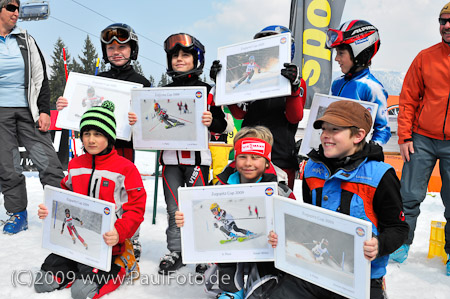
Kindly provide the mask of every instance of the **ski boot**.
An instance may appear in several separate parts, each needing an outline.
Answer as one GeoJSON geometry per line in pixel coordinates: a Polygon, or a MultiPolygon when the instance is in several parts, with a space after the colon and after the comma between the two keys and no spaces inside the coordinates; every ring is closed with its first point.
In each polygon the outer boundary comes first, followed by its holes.
{"type": "Polygon", "coordinates": [[[201,281],[203,278],[207,269],[208,269],[208,264],[200,263],[202,264],[196,264],[195,272],[195,278],[197,281],[201,281]]]}
{"type": "Polygon", "coordinates": [[[229,292],[225,292],[218,294],[218,295],[217,299],[243,299],[244,297],[244,291],[242,288],[240,291],[233,293],[229,292]]]}
{"type": "Polygon", "coordinates": [[[246,237],[250,237],[255,236],[255,233],[251,232],[252,231],[247,231],[246,233],[246,237]]]}
{"type": "Polygon", "coordinates": [[[126,239],[124,243],[125,247],[125,249],[122,253],[122,254],[116,257],[114,261],[115,264],[125,269],[125,277],[128,279],[133,280],[137,280],[140,276],[140,270],[139,265],[134,255],[134,250],[132,241],[130,239],[126,239]]]}
{"type": "Polygon", "coordinates": [[[196,273],[196,274],[203,275],[208,268],[208,264],[202,263],[201,264],[197,264],[195,269],[196,273]]]}
{"type": "Polygon", "coordinates": [[[236,86],[240,85],[236,83],[232,88],[234,89],[238,87],[236,86]]]}
{"type": "Polygon", "coordinates": [[[238,236],[234,233],[230,232],[229,237],[228,235],[229,239],[233,239],[233,240],[238,238],[238,236]]]}
{"type": "Polygon", "coordinates": [[[252,82],[249,80],[247,80],[246,83],[249,84],[252,82]]]}
{"type": "Polygon", "coordinates": [[[408,257],[408,253],[410,246],[411,245],[404,244],[400,247],[390,255],[389,260],[394,261],[399,263],[403,263],[407,258],[408,257]]]}
{"type": "Polygon", "coordinates": [[[141,251],[142,249],[141,244],[138,239],[134,239],[132,242],[134,254],[136,261],[138,262],[140,261],[141,251]]]}
{"type": "Polygon", "coordinates": [[[185,265],[182,263],[181,252],[172,252],[170,253],[165,255],[161,260],[159,267],[158,273],[161,274],[166,275],[177,270],[183,266],[185,265]]]}
{"type": "Polygon", "coordinates": [[[6,221],[4,226],[3,229],[3,233],[12,235],[17,233],[23,230],[27,230],[28,229],[27,216],[27,212],[25,209],[24,211],[16,213],[7,213],[7,215],[11,217],[6,221]]]}
{"type": "Polygon", "coordinates": [[[447,259],[448,257],[447,261],[446,266],[446,275],[449,276],[450,276],[450,254],[447,254],[447,259]]]}

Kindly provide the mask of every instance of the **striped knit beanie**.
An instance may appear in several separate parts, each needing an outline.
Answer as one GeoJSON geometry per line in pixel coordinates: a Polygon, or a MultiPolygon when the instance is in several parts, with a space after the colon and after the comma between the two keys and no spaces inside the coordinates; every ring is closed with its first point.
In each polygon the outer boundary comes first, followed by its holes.
{"type": "Polygon", "coordinates": [[[115,119],[114,112],[115,107],[113,102],[109,101],[104,101],[101,106],[96,106],[89,109],[84,113],[81,119],[80,124],[80,138],[85,130],[86,131],[93,129],[102,133],[110,141],[114,144],[116,139],[116,123],[115,119]]]}

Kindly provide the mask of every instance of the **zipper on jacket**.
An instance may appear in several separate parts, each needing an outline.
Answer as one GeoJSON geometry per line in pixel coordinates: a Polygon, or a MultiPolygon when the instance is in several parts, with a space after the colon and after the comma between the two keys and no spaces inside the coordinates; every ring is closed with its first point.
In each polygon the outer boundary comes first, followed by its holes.
{"type": "Polygon", "coordinates": [[[95,179],[94,188],[93,186],[92,193],[92,197],[95,197],[96,191],[98,180],[99,179],[95,179]]]}
{"type": "Polygon", "coordinates": [[[445,130],[446,120],[448,113],[450,98],[450,92],[447,100],[446,114],[445,112],[445,114],[443,126],[443,139],[446,140],[445,130]]]}
{"type": "Polygon", "coordinates": [[[342,91],[345,86],[350,80],[345,80],[344,84],[342,85],[337,95],[338,96],[340,96],[342,91]]]}
{"type": "MultiPolygon", "coordinates": [[[[88,196],[90,196],[91,185],[93,176],[95,169],[95,155],[93,155],[92,158],[92,170],[89,180],[87,195],[88,196]]],[[[96,185],[97,182],[95,182],[95,184],[96,185]]],[[[94,185],[94,189],[95,187],[94,185]]]]}

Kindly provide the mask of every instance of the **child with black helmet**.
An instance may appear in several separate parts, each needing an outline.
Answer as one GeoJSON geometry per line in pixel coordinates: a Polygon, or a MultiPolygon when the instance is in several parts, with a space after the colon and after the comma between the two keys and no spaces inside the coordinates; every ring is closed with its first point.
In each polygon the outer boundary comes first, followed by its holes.
{"type": "Polygon", "coordinates": [[[352,20],[346,22],[340,26],[338,30],[330,28],[327,32],[326,46],[331,49],[336,48],[336,55],[335,59],[339,64],[344,75],[333,81],[331,89],[332,95],[353,99],[371,102],[378,104],[378,109],[374,124],[373,133],[371,140],[381,145],[386,144],[391,136],[391,131],[388,123],[387,104],[387,99],[388,95],[382,84],[373,76],[369,69],[372,59],[378,51],[380,47],[380,39],[378,31],[373,25],[366,21],[362,20],[352,20]]]}
{"type": "MultiPolygon", "coordinates": [[[[303,109],[306,98],[306,83],[301,77],[300,69],[294,64],[290,63],[286,63],[281,71],[281,75],[285,77],[291,82],[292,88],[292,92],[290,96],[262,100],[236,104],[227,106],[235,119],[243,119],[242,127],[261,125],[267,127],[275,137],[272,152],[272,162],[286,172],[288,176],[288,186],[293,190],[295,174],[298,169],[297,153],[295,151],[295,135],[297,131],[298,123],[303,119],[303,109]]],[[[255,34],[254,39],[260,38],[272,35],[290,32],[289,28],[279,25],[272,25],[264,28],[259,32],[255,34]]],[[[215,81],[217,74],[222,68],[220,61],[216,60],[211,67],[210,76],[215,81]]],[[[293,59],[295,52],[295,44],[292,38],[291,49],[291,59],[293,59]]]]}
{"type": "MultiPolygon", "coordinates": [[[[178,209],[178,200],[177,189],[181,186],[205,186],[208,182],[209,167],[211,164],[211,154],[209,150],[197,151],[184,151],[166,150],[161,152],[161,156],[160,161],[163,166],[162,174],[165,199],[167,205],[168,221],[168,227],[166,231],[167,239],[167,247],[169,251],[161,260],[159,267],[159,274],[167,274],[178,269],[183,266],[181,256],[181,239],[180,230],[175,223],[175,213],[178,209]]],[[[172,77],[173,82],[166,87],[194,86],[203,86],[207,88],[208,94],[212,86],[198,79],[203,70],[205,59],[205,49],[202,43],[192,35],[184,33],[177,33],[169,36],[164,42],[164,49],[167,55],[167,74],[172,77]]],[[[220,133],[226,129],[227,123],[223,112],[220,106],[215,106],[209,99],[212,97],[208,97],[208,103],[209,111],[205,111],[202,116],[202,123],[208,127],[209,131],[220,133]]],[[[197,272],[201,272],[205,270],[205,266],[197,265],[197,272]]]]}
{"type": "MultiPolygon", "coordinates": [[[[132,263],[138,269],[129,241],[144,219],[146,200],[146,194],[140,174],[135,165],[124,157],[119,156],[114,148],[116,137],[116,125],[114,113],[114,104],[109,101],[104,101],[101,106],[91,108],[83,114],[80,124],[80,134],[85,154],[71,160],[68,169],[68,174],[61,182],[61,188],[110,202],[115,203],[117,217],[113,229],[103,235],[103,239],[106,244],[112,247],[112,260],[110,272],[102,271],[55,254],[50,254],[45,260],[41,267],[40,279],[35,281],[35,289],[37,293],[49,292],[70,287],[73,298],[98,298],[115,290],[124,280],[126,275],[130,275],[133,268],[128,266],[132,263]],[[123,259],[130,263],[124,266],[123,259]]],[[[38,212],[39,219],[43,219],[48,216],[48,209],[41,203],[38,212]]]]}
{"type": "MultiPolygon", "coordinates": [[[[101,31],[100,37],[103,59],[106,64],[109,63],[111,67],[109,71],[101,72],[97,76],[143,84],[144,87],[151,87],[150,82],[143,76],[137,73],[130,62],[137,60],[139,49],[138,37],[132,27],[123,23],[115,23],[108,26],[101,31]]],[[[133,162],[135,158],[135,154],[132,141],[116,140],[115,147],[119,155],[123,156],[133,162]]],[[[63,97],[59,97],[56,103],[57,110],[61,110],[68,105],[68,99],[63,97]]]]}
{"type": "MultiPolygon", "coordinates": [[[[123,23],[114,23],[102,30],[100,39],[101,43],[103,59],[104,63],[110,63],[111,68],[107,71],[98,73],[98,76],[143,84],[144,87],[151,87],[151,83],[143,76],[137,73],[130,63],[138,59],[139,46],[138,37],[132,27],[123,23]]],[[[116,140],[115,144],[115,148],[118,154],[126,158],[134,163],[135,157],[135,151],[133,148],[133,141],[120,140],[116,140]]],[[[139,241],[139,229],[132,240],[134,248],[134,252],[137,260],[139,261],[141,252],[141,245],[139,241]]],[[[61,110],[68,105],[68,100],[63,97],[59,97],[56,103],[57,110],[61,110]]],[[[129,113],[130,122],[135,116],[135,114],[129,113]]]]}

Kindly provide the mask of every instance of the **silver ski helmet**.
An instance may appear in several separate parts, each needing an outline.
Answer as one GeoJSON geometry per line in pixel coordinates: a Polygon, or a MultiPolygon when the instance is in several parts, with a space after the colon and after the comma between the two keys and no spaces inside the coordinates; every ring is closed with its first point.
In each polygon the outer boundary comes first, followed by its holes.
{"type": "Polygon", "coordinates": [[[124,44],[129,43],[131,48],[130,60],[137,60],[139,49],[138,41],[138,37],[132,27],[126,24],[122,23],[115,23],[106,27],[101,33],[101,38],[100,36],[103,58],[104,63],[110,63],[106,51],[106,46],[114,41],[118,42],[120,44],[124,44]]]}
{"type": "Polygon", "coordinates": [[[363,20],[350,20],[341,25],[338,30],[334,29],[328,29],[327,33],[326,46],[331,49],[343,45],[348,45],[351,51],[351,53],[355,66],[367,67],[372,59],[378,51],[380,46],[380,39],[377,28],[368,22],[363,20]]]}
{"type": "Polygon", "coordinates": [[[173,78],[181,78],[185,76],[194,75],[200,76],[202,74],[205,61],[205,49],[202,43],[197,39],[191,35],[186,33],[177,33],[169,36],[164,42],[164,49],[166,53],[167,59],[167,74],[173,78]],[[194,67],[191,71],[185,72],[177,72],[173,70],[172,65],[172,55],[181,49],[187,53],[193,54],[194,63],[194,67]]]}
{"type": "MultiPolygon", "coordinates": [[[[260,38],[277,34],[287,33],[291,33],[290,29],[284,26],[280,25],[271,25],[264,28],[259,32],[254,35],[254,39],[256,39],[260,38]]],[[[293,36],[291,36],[291,60],[293,60],[295,53],[295,41],[293,36]]]]}

